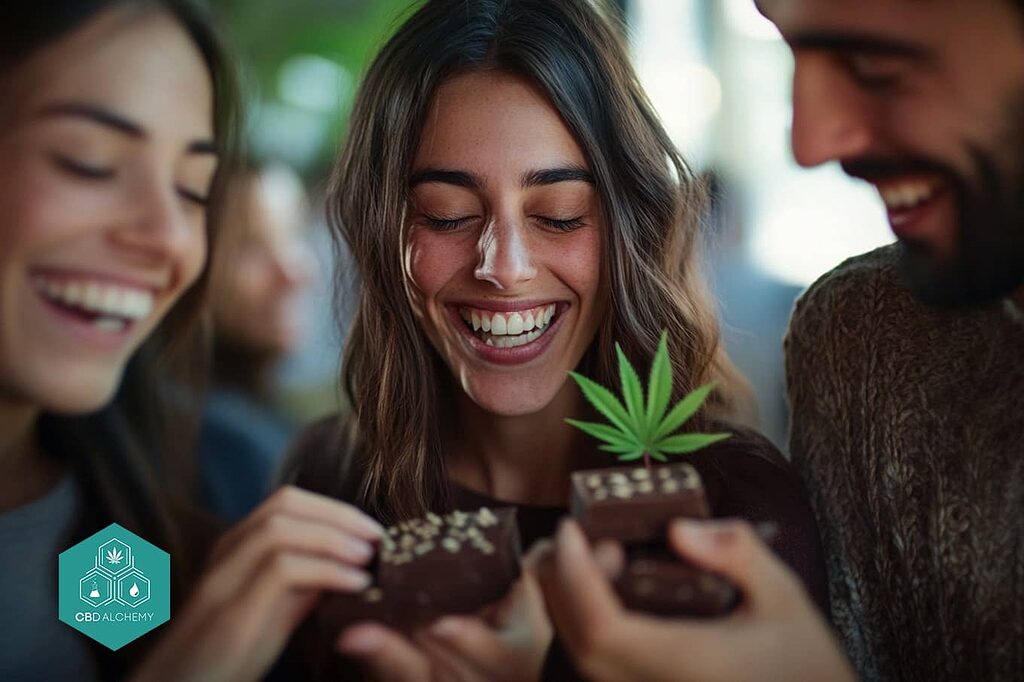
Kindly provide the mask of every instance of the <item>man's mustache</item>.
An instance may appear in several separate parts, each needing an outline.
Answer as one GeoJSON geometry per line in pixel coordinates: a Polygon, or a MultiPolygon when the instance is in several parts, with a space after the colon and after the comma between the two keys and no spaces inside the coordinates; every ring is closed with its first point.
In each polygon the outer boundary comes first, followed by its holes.
{"type": "Polygon", "coordinates": [[[862,179],[869,182],[881,182],[896,177],[901,177],[917,175],[939,175],[955,182],[959,178],[959,174],[947,165],[933,160],[917,157],[861,157],[861,158],[843,160],[840,164],[844,172],[852,177],[862,179]]]}

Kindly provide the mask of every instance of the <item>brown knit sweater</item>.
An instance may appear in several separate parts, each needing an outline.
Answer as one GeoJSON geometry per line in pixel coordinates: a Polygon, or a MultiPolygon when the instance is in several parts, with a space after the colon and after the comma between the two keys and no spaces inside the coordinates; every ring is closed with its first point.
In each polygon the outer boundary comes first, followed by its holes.
{"type": "Polygon", "coordinates": [[[850,260],[819,280],[798,302],[786,343],[788,387],[792,410],[791,454],[811,496],[826,553],[833,618],[853,663],[866,680],[1024,680],[1024,323],[1002,304],[964,312],[927,308],[911,298],[895,272],[897,247],[889,246],[850,260]]]}

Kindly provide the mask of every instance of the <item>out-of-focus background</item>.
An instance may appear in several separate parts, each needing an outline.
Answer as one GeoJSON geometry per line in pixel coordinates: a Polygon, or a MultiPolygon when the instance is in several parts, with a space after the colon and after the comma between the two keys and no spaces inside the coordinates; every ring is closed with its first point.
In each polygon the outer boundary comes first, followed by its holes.
{"type": "MultiPolygon", "coordinates": [[[[867,187],[848,179],[833,165],[809,171],[796,167],[789,150],[791,55],[773,27],[756,12],[752,0],[619,0],[614,3],[625,19],[638,71],[668,130],[697,171],[707,175],[716,193],[709,221],[708,276],[720,301],[724,336],[730,353],[751,382],[759,399],[763,430],[782,448],[786,429],[781,342],[793,302],[804,288],[843,259],[891,241],[880,204],[867,187]]],[[[259,237],[262,250],[281,249],[280,265],[250,268],[250,290],[264,277],[264,290],[286,289],[275,305],[292,309],[281,317],[294,326],[286,342],[277,343],[264,394],[291,419],[301,423],[338,408],[337,371],[342,340],[332,298],[333,255],[323,218],[322,195],[359,79],[375,50],[418,3],[407,0],[209,0],[242,60],[250,107],[249,145],[260,165],[271,165],[271,172],[261,174],[262,202],[299,216],[303,227],[284,229],[309,247],[304,254],[285,237],[259,237]]]]}

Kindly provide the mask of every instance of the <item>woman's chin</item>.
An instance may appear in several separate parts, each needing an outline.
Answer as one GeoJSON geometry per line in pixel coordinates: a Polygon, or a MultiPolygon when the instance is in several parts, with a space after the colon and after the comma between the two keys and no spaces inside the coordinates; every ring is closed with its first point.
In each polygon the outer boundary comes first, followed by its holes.
{"type": "Polygon", "coordinates": [[[533,391],[525,389],[511,391],[506,388],[502,390],[473,390],[471,386],[466,388],[467,395],[481,410],[497,417],[523,417],[541,412],[551,403],[558,390],[546,391],[533,391]]]}
{"type": "Polygon", "coordinates": [[[36,401],[44,411],[69,416],[79,416],[98,411],[113,400],[120,382],[122,372],[113,373],[105,373],[101,376],[79,376],[69,380],[67,377],[54,377],[59,380],[54,382],[50,386],[41,388],[36,397],[36,401]]]}

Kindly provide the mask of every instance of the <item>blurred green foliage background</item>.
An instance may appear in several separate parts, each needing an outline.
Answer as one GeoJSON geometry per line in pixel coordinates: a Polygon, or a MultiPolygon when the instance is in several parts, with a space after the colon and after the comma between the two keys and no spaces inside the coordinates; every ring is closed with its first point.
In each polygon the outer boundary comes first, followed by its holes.
{"type": "Polygon", "coordinates": [[[209,0],[242,64],[243,83],[248,96],[249,141],[255,155],[288,162],[314,182],[325,173],[340,141],[357,83],[375,52],[422,0],[215,0],[209,0]]]}

